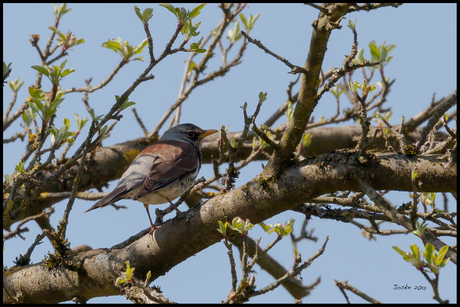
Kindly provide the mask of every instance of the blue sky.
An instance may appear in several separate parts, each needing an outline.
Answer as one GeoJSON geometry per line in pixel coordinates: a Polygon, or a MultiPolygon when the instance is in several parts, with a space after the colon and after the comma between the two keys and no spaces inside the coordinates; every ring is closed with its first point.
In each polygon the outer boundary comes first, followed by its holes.
{"type": "MultiPolygon", "coordinates": [[[[449,95],[456,87],[457,43],[456,4],[407,4],[397,8],[385,8],[375,11],[349,14],[342,22],[342,29],[334,31],[331,36],[323,68],[340,67],[345,56],[350,53],[353,36],[347,25],[348,20],[357,20],[359,48],[365,48],[365,56],[370,59],[368,44],[373,40],[379,45],[384,42],[398,46],[391,52],[393,59],[384,72],[396,81],[389,96],[387,105],[392,107],[393,115],[389,123],[399,124],[402,114],[408,119],[425,109],[435,93],[437,98],[449,95]]],[[[314,218],[309,223],[309,231],[314,227],[318,242],[303,242],[299,249],[304,261],[321,247],[326,237],[330,238],[326,252],[302,273],[303,283],[309,285],[321,275],[321,282],[304,302],[344,302],[344,298],[334,283],[334,279],[346,281],[381,302],[433,302],[431,287],[421,274],[390,247],[396,245],[407,251],[411,244],[422,244],[413,234],[382,237],[370,242],[361,235],[361,231],[353,225],[314,218]],[[411,285],[411,290],[393,290],[394,284],[411,285]],[[426,290],[413,290],[418,286],[427,286],[426,290]]],[[[70,4],[71,11],[63,17],[59,28],[64,34],[69,30],[86,42],[69,50],[67,66],[77,70],[62,81],[61,88],[82,87],[85,79],[93,78],[92,85],[96,85],[106,78],[120,61],[120,56],[100,45],[110,39],[119,37],[137,46],[145,37],[145,32],[133,9],[136,5],[142,10],[149,7],[154,9],[150,23],[156,57],[160,54],[176,28],[176,19],[170,12],[156,4],[132,4],[70,4]]],[[[205,129],[219,129],[221,125],[230,126],[229,131],[241,131],[243,127],[242,105],[247,101],[249,115],[255,108],[259,92],[268,92],[268,97],[256,121],[261,124],[287,99],[286,88],[297,77],[288,73],[290,69],[255,46],[249,45],[241,65],[234,68],[225,76],[195,90],[183,106],[181,122],[192,122],[205,129]]],[[[51,33],[47,27],[55,24],[52,4],[3,4],[3,60],[14,65],[9,81],[19,78],[26,82],[18,95],[17,106],[28,97],[27,88],[35,82],[36,74],[30,67],[41,63],[36,51],[29,43],[30,34],[41,34],[40,45],[42,50],[51,33]]],[[[229,294],[231,283],[229,266],[225,245],[217,243],[179,265],[155,282],[171,300],[182,302],[220,302],[229,294]]],[[[317,10],[301,4],[250,4],[243,14],[261,15],[250,35],[263,43],[266,47],[297,65],[303,66],[309,47],[312,23],[318,14],[317,10]]],[[[120,212],[110,208],[83,214],[94,202],[77,200],[71,213],[68,237],[73,246],[87,244],[95,248],[112,246],[148,227],[148,219],[141,204],[126,200],[119,203],[129,207],[128,211],[120,212]]],[[[139,86],[130,97],[148,129],[152,129],[167,109],[177,98],[185,60],[190,54],[178,53],[167,58],[152,71],[156,78],[139,86]]],[[[90,95],[90,104],[98,115],[105,114],[115,100],[114,96],[122,93],[146,67],[147,62],[135,61],[125,66],[104,89],[90,95]]],[[[115,127],[109,139],[102,141],[107,146],[142,136],[142,131],[130,110],[125,110],[123,119],[115,127]]],[[[4,265],[11,266],[16,255],[25,253],[39,230],[33,221],[26,225],[31,231],[25,234],[26,240],[9,240],[4,247],[4,265]]],[[[69,94],[59,110],[55,125],[61,127],[63,118],[70,118],[71,129],[75,129],[74,111],[82,117],[87,116],[80,94],[69,94]]],[[[456,302],[456,266],[450,262],[441,273],[440,296],[456,302]]],[[[199,37],[207,35],[218,23],[222,15],[216,4],[207,4],[196,20],[201,22],[199,37]]],[[[3,174],[11,174],[26,145],[18,141],[4,146],[3,174]]],[[[272,255],[288,269],[292,263],[292,247],[289,239],[285,239],[274,248],[272,255]]],[[[336,104],[332,94],[325,94],[314,113],[315,119],[335,115],[336,104]]],[[[281,287],[271,293],[251,300],[251,302],[292,302],[290,295],[281,287]]],[[[260,163],[256,162],[243,170],[237,182],[237,187],[261,172],[260,163]]],[[[295,230],[299,231],[303,220],[302,215],[286,212],[270,219],[267,223],[285,222],[292,217],[296,218],[295,230]]],[[[256,266],[256,285],[263,288],[274,280],[256,266]]],[[[408,201],[408,193],[395,192],[385,195],[395,206],[408,201]]],[[[34,251],[32,262],[39,262],[52,246],[46,241],[34,251]]],[[[259,226],[255,226],[251,237],[262,237],[262,247],[275,238],[262,232],[259,226]]],[[[55,204],[56,212],[50,221],[56,227],[67,202],[55,204]]],[[[93,298],[90,302],[126,302],[124,297],[93,298]]],[[[3,111],[13,95],[9,87],[5,86],[3,92],[3,111]]],[[[22,129],[17,121],[4,134],[5,139],[22,129]]],[[[220,59],[218,52],[209,66],[209,71],[218,67],[220,59]]],[[[206,164],[199,175],[212,176],[211,168],[206,164]]],[[[352,302],[365,302],[353,294],[347,293],[352,302]]],[[[228,55],[231,60],[238,49],[238,43],[228,55]]],[[[362,75],[355,73],[356,81],[362,81],[362,75]]],[[[191,9],[194,5],[176,5],[191,9]]],[[[450,207],[456,203],[450,196],[450,207]]],[[[285,123],[285,116],[276,123],[285,123]]],[[[44,90],[50,84],[44,80],[44,90]]],[[[84,129],[80,142],[88,131],[84,129]]],[[[106,192],[115,186],[113,181],[106,192]]],[[[456,240],[445,240],[450,245],[456,240]]],[[[142,55],[149,59],[145,50],[142,55]]]]}

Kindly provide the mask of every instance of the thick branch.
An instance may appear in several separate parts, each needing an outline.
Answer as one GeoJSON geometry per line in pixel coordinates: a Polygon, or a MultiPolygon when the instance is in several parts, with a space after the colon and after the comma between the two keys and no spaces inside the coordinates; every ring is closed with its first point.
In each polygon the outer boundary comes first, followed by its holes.
{"type": "MultiPolygon", "coordinates": [[[[411,172],[416,166],[418,173],[418,182],[424,183],[417,187],[420,192],[457,192],[456,182],[457,170],[456,164],[450,165],[439,156],[420,156],[408,157],[390,153],[371,156],[366,166],[360,163],[356,152],[337,152],[323,155],[291,167],[273,181],[267,181],[259,175],[245,185],[210,200],[200,207],[192,208],[187,215],[192,218],[175,220],[173,226],[170,220],[154,232],[153,238],[147,235],[121,249],[97,250],[81,253],[76,255],[82,266],[78,273],[60,268],[49,272],[39,264],[23,267],[17,271],[11,270],[5,274],[4,287],[12,296],[19,296],[22,302],[41,302],[53,303],[68,300],[73,295],[85,300],[98,296],[119,295],[119,290],[115,287],[114,282],[124,268],[124,261],[129,259],[139,279],[143,280],[150,269],[154,280],[164,274],[178,264],[222,239],[216,229],[219,221],[228,221],[237,216],[250,219],[252,223],[258,223],[281,212],[291,209],[313,198],[326,193],[343,190],[355,191],[359,188],[358,179],[363,178],[377,190],[399,190],[412,191],[411,172]]],[[[11,302],[8,297],[4,293],[4,302],[11,302]]]]}
{"type": "MultiPolygon", "coordinates": [[[[87,162],[91,165],[83,171],[79,191],[85,191],[91,188],[100,189],[110,181],[119,179],[126,168],[141,150],[150,144],[144,143],[145,138],[139,138],[114,145],[97,149],[91,161],[87,162]]],[[[342,127],[322,127],[312,128],[307,130],[312,136],[311,146],[303,148],[301,155],[307,157],[341,149],[349,149],[354,148],[361,134],[360,126],[346,126],[342,127]]],[[[46,194],[46,196],[34,201],[34,205],[31,211],[21,213],[16,216],[11,216],[9,221],[4,221],[3,227],[8,227],[13,223],[21,220],[26,217],[25,214],[30,215],[38,214],[44,209],[68,197],[68,195],[59,196],[55,194],[46,194]]],[[[80,163],[78,162],[66,174],[63,180],[56,180],[45,192],[52,193],[70,192],[78,168],[80,163]]],[[[211,163],[211,156],[219,157],[218,134],[205,138],[203,145],[203,163],[211,163]]],[[[246,159],[252,153],[252,138],[257,135],[250,130],[246,141],[238,152],[236,158],[241,161],[246,159]]],[[[385,142],[380,131],[368,149],[385,150],[385,142]]],[[[54,174],[53,168],[42,171],[37,175],[37,180],[45,180],[54,174]]],[[[273,152],[273,148],[267,147],[264,152],[257,155],[253,160],[267,160],[266,155],[273,152]]],[[[390,142],[394,148],[398,149],[398,143],[394,135],[389,135],[390,142]]],[[[241,132],[228,133],[228,138],[240,138],[241,132]]],[[[410,143],[416,140],[421,130],[420,129],[407,141],[410,143]]],[[[276,140],[281,139],[282,131],[273,131],[272,135],[278,134],[276,140]]],[[[439,141],[447,138],[446,133],[438,133],[439,141]]],[[[375,128],[370,126],[370,135],[375,135],[375,128]]],[[[15,200],[21,202],[21,197],[15,200]]]]}
{"type": "Polygon", "coordinates": [[[317,91],[322,64],[327,48],[328,40],[333,29],[339,27],[339,22],[348,9],[351,4],[326,4],[328,10],[327,14],[321,11],[318,18],[313,24],[313,31],[308,56],[303,68],[307,72],[302,75],[301,84],[297,101],[293,114],[288,123],[286,131],[280,142],[280,148],[272,157],[265,171],[267,178],[275,175],[289,158],[299,143],[309,121],[312,113],[317,104],[317,91]]]}

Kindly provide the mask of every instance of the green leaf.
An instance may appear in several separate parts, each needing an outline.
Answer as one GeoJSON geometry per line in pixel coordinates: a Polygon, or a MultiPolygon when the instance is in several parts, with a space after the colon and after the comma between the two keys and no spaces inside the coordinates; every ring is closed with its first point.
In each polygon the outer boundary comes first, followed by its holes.
{"type": "Polygon", "coordinates": [[[124,278],[118,277],[116,280],[116,284],[118,284],[127,283],[127,282],[124,278]]]}
{"type": "Polygon", "coordinates": [[[260,92],[258,98],[259,98],[259,102],[257,103],[261,104],[265,101],[267,100],[267,94],[268,96],[267,92],[263,93],[264,92],[260,92]]]}
{"type": "Polygon", "coordinates": [[[87,111],[89,112],[91,117],[93,121],[97,121],[104,116],[104,114],[97,116],[96,117],[93,111],[87,111]]]}
{"type": "MultiPolygon", "coordinates": [[[[261,138],[260,137],[260,141],[259,139],[261,146],[262,150],[263,149],[269,146],[269,145],[266,141],[261,138]]],[[[271,133],[272,132],[268,131],[264,134],[266,134],[269,139],[271,135],[271,133]]]]}
{"type": "Polygon", "coordinates": [[[167,3],[160,3],[160,7],[161,6],[168,9],[169,11],[175,15],[176,15],[176,9],[171,4],[167,3]]]}
{"type": "Polygon", "coordinates": [[[193,46],[191,46],[192,48],[189,50],[192,52],[199,53],[203,53],[207,51],[207,49],[196,48],[198,49],[193,48],[193,46]]]}
{"type": "Polygon", "coordinates": [[[74,70],[76,69],[70,68],[65,70],[61,73],[61,78],[59,79],[61,79],[70,74],[76,71],[74,70]]]}
{"type": "Polygon", "coordinates": [[[167,3],[160,3],[160,6],[162,6],[169,10],[171,12],[175,15],[177,16],[177,14],[176,10],[171,4],[167,3]]]}
{"type": "Polygon", "coordinates": [[[356,27],[356,23],[357,21],[356,18],[354,24],[350,19],[348,24],[347,26],[352,30],[355,31],[356,27]]]}
{"type": "Polygon", "coordinates": [[[31,97],[36,98],[42,100],[46,99],[45,98],[45,93],[41,89],[37,89],[33,87],[29,87],[29,93],[31,97]]]}
{"type": "Polygon", "coordinates": [[[414,168],[411,172],[411,178],[413,182],[417,176],[417,172],[414,168]]]}
{"type": "Polygon", "coordinates": [[[293,114],[294,109],[293,104],[290,100],[288,103],[288,107],[286,111],[287,122],[288,121],[289,121],[293,114]]]}
{"type": "Polygon", "coordinates": [[[129,60],[134,61],[138,60],[143,62],[145,59],[143,56],[139,56],[137,57],[129,60]]]}
{"type": "Polygon", "coordinates": [[[217,230],[224,236],[226,236],[226,234],[228,222],[222,223],[219,219],[218,223],[219,227],[217,230]]]}
{"type": "Polygon", "coordinates": [[[357,54],[355,58],[352,61],[353,64],[360,64],[366,61],[365,57],[364,56],[364,48],[360,48],[362,49],[359,49],[357,54]]]}
{"type": "Polygon", "coordinates": [[[424,234],[425,230],[427,226],[428,225],[421,226],[419,222],[417,220],[416,223],[416,230],[412,231],[412,233],[413,233],[421,238],[424,234]]]}
{"type": "Polygon", "coordinates": [[[259,223],[259,224],[263,229],[265,232],[270,233],[271,233],[273,226],[270,224],[268,224],[268,225],[263,222],[259,223]]]}
{"type": "Polygon", "coordinates": [[[287,225],[283,225],[282,223],[277,222],[269,232],[270,233],[275,232],[280,236],[285,236],[289,235],[292,231],[292,226],[295,221],[294,219],[290,219],[286,224],[287,225]]]}
{"type": "Polygon", "coordinates": [[[153,16],[153,10],[152,8],[148,8],[144,10],[142,14],[140,13],[140,9],[136,6],[134,7],[135,11],[135,12],[138,17],[144,24],[148,23],[148,22],[153,16]]]}
{"type": "Polygon", "coordinates": [[[26,128],[30,127],[30,126],[32,122],[35,118],[36,117],[36,113],[31,109],[29,110],[25,110],[22,114],[22,118],[24,122],[24,124],[26,128]]]}
{"type": "Polygon", "coordinates": [[[24,170],[24,168],[25,162],[20,162],[19,164],[15,166],[15,172],[20,173],[24,170]]]}
{"type": "Polygon", "coordinates": [[[388,111],[390,112],[385,112],[385,118],[388,122],[389,121],[392,115],[392,111],[388,111]]]}
{"type": "Polygon", "coordinates": [[[4,176],[6,180],[10,183],[12,183],[13,179],[13,177],[11,175],[7,174],[4,175],[4,176]]]}
{"type": "Polygon", "coordinates": [[[380,57],[379,58],[379,62],[382,62],[386,60],[388,54],[386,49],[384,47],[381,51],[380,57]]]}
{"type": "Polygon", "coordinates": [[[192,9],[188,14],[189,18],[192,19],[199,15],[200,14],[200,10],[207,4],[205,3],[203,4],[201,4],[192,9]]]}
{"type": "Polygon", "coordinates": [[[435,207],[435,203],[436,193],[430,193],[426,192],[424,193],[420,193],[420,197],[423,204],[432,206],[433,208],[435,207]]]}
{"type": "Polygon", "coordinates": [[[19,78],[17,78],[13,81],[8,81],[8,83],[10,87],[13,91],[15,93],[17,93],[25,82],[23,81],[19,81],[19,78]]]}
{"type": "Polygon", "coordinates": [[[5,75],[10,68],[11,68],[12,64],[13,63],[9,63],[8,66],[4,61],[3,64],[3,76],[5,76],[5,75]]]}
{"type": "Polygon", "coordinates": [[[239,15],[244,27],[246,32],[249,33],[252,28],[253,28],[255,23],[260,16],[260,14],[258,14],[255,16],[253,17],[250,13],[250,15],[249,19],[246,19],[244,15],[241,12],[240,15],[239,15]]]}
{"type": "Polygon", "coordinates": [[[444,259],[445,256],[448,250],[449,246],[447,244],[440,249],[438,254],[436,258],[436,263],[441,267],[445,266],[450,259],[451,258],[448,258],[444,259]]]}
{"type": "Polygon", "coordinates": [[[66,40],[66,39],[65,35],[56,28],[57,27],[52,26],[48,26],[48,28],[54,32],[64,41],[66,40]]]}
{"type": "Polygon", "coordinates": [[[32,108],[34,112],[40,115],[40,114],[44,112],[45,108],[43,104],[40,100],[36,98],[32,98],[28,103],[31,108],[32,108]]]}
{"type": "Polygon", "coordinates": [[[100,133],[101,137],[101,140],[105,139],[107,135],[106,136],[108,128],[108,127],[106,124],[102,129],[100,133]]]}
{"type": "Polygon", "coordinates": [[[197,31],[200,25],[201,25],[201,21],[196,24],[191,21],[188,21],[184,26],[181,31],[182,34],[186,34],[186,38],[189,39],[197,36],[201,33],[198,31],[197,31]]]}
{"type": "Polygon", "coordinates": [[[142,14],[143,18],[143,22],[146,23],[153,17],[153,8],[146,8],[143,12],[142,14]]]}
{"type": "Polygon", "coordinates": [[[56,99],[49,105],[54,107],[56,108],[60,106],[59,105],[66,99],[64,98],[58,98],[60,99],[56,99]]]}
{"type": "Polygon", "coordinates": [[[292,231],[293,230],[292,227],[295,221],[296,220],[291,218],[286,224],[285,228],[286,234],[290,234],[292,231]]]}
{"type": "Polygon", "coordinates": [[[64,15],[72,9],[66,9],[67,6],[66,3],[64,3],[59,7],[57,4],[53,3],[54,9],[54,13],[56,17],[58,20],[64,15]]]}
{"type": "Polygon", "coordinates": [[[80,119],[78,114],[75,111],[74,115],[76,123],[77,128],[77,132],[80,132],[81,130],[85,125],[88,121],[89,120],[86,116],[85,119],[80,119]]]}
{"type": "Polygon", "coordinates": [[[60,141],[58,139],[59,131],[53,124],[50,128],[49,126],[50,136],[51,147],[52,146],[58,142],[60,141]]]}
{"type": "Polygon", "coordinates": [[[393,246],[393,250],[394,249],[403,256],[403,257],[406,261],[410,262],[411,259],[408,254],[400,249],[396,246],[393,246]]]}
{"type": "Polygon", "coordinates": [[[195,69],[196,65],[196,63],[192,61],[191,61],[189,65],[188,72],[190,73],[195,69]]]}
{"type": "MultiPolygon", "coordinates": [[[[65,60],[61,63],[59,67],[59,71],[61,72],[63,71],[68,60],[67,59],[65,60]]],[[[56,67],[55,65],[54,67],[56,67]]]]}
{"type": "Polygon", "coordinates": [[[127,279],[128,281],[132,280],[132,273],[134,272],[135,268],[130,269],[130,263],[128,259],[127,261],[125,261],[126,266],[127,268],[125,274],[126,272],[127,279]]]}
{"type": "Polygon", "coordinates": [[[388,135],[389,129],[390,128],[386,127],[383,129],[384,135],[388,135]]]}
{"type": "Polygon", "coordinates": [[[138,46],[134,47],[133,54],[137,54],[143,51],[143,47],[144,48],[148,45],[148,41],[147,38],[143,40],[138,46]]]}
{"type": "Polygon", "coordinates": [[[372,58],[372,62],[378,62],[380,57],[380,53],[379,49],[376,45],[375,41],[372,41],[369,45],[372,58]]]}
{"type": "Polygon", "coordinates": [[[121,38],[118,37],[117,39],[113,40],[109,39],[106,43],[105,41],[101,46],[112,50],[118,53],[122,47],[123,43],[122,44],[121,38]]]}
{"type": "Polygon", "coordinates": [[[249,28],[249,24],[243,13],[239,13],[241,14],[239,16],[242,22],[246,32],[248,32],[249,28]]]}
{"type": "MultiPolygon", "coordinates": [[[[128,41],[123,42],[119,36],[117,39],[113,40],[109,39],[108,41],[103,43],[101,46],[110,49],[119,54],[120,54],[125,61],[129,61],[132,56],[136,54],[138,54],[142,52],[144,47],[148,44],[148,40],[144,39],[138,46],[134,47],[130,45],[128,41]]],[[[132,60],[139,60],[143,61],[144,59],[143,57],[139,56],[132,60]]]]}
{"type": "Polygon", "coordinates": [[[432,259],[435,255],[435,250],[433,245],[429,243],[427,243],[425,247],[424,256],[428,263],[432,263],[432,259]]]}
{"type": "Polygon", "coordinates": [[[40,66],[34,65],[35,66],[30,66],[34,69],[46,76],[49,77],[49,71],[45,68],[40,66]]]}
{"type": "Polygon", "coordinates": [[[77,39],[74,45],[78,45],[84,43],[85,42],[84,39],[77,39]]]}
{"type": "Polygon", "coordinates": [[[242,38],[242,36],[239,25],[239,22],[236,22],[233,30],[229,29],[228,31],[228,35],[227,37],[233,45],[236,41],[237,41],[242,38]]]}
{"type": "Polygon", "coordinates": [[[414,258],[419,258],[420,256],[420,248],[418,248],[416,244],[412,245],[410,247],[412,251],[412,254],[416,257],[414,258]]]}
{"type": "Polygon", "coordinates": [[[131,106],[136,104],[137,103],[131,101],[129,102],[125,102],[120,108],[120,110],[123,110],[131,106]]]}
{"type": "Polygon", "coordinates": [[[353,93],[357,93],[357,89],[360,88],[361,88],[361,84],[358,82],[354,81],[350,81],[349,84],[349,86],[351,90],[353,93]]]}
{"type": "Polygon", "coordinates": [[[344,91],[345,90],[341,90],[336,84],[333,89],[332,87],[329,91],[337,98],[335,99],[339,99],[341,95],[344,91]]]}
{"type": "Polygon", "coordinates": [[[388,54],[389,53],[395,48],[396,48],[396,45],[392,44],[390,45],[385,46],[385,48],[388,54]]]}
{"type": "Polygon", "coordinates": [[[140,9],[136,6],[134,6],[135,13],[142,22],[143,22],[143,17],[140,12],[140,9]]]}
{"type": "Polygon", "coordinates": [[[230,228],[241,233],[242,235],[246,235],[248,231],[249,230],[253,228],[253,224],[251,223],[250,223],[249,219],[245,219],[247,220],[245,221],[239,217],[235,217],[232,221],[232,223],[227,225],[230,227],[230,228]]]}
{"type": "Polygon", "coordinates": [[[152,277],[151,271],[148,271],[146,275],[146,278],[144,282],[144,287],[148,287],[148,286],[150,283],[151,275],[152,277]]]}
{"type": "Polygon", "coordinates": [[[69,127],[70,129],[70,123],[69,119],[65,118],[63,119],[64,125],[68,131],[69,127]]]}
{"type": "Polygon", "coordinates": [[[311,141],[310,134],[306,134],[304,137],[303,144],[304,147],[309,147],[311,143],[311,141]]]}

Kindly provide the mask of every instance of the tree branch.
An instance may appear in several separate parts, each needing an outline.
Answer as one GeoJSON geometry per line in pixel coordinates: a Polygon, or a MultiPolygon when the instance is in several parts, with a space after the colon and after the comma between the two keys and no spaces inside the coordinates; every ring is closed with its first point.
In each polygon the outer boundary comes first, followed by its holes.
{"type": "Polygon", "coordinates": [[[19,296],[24,303],[31,302],[53,303],[72,299],[72,293],[79,292],[86,299],[98,296],[119,295],[120,293],[114,283],[120,272],[124,270],[124,261],[129,259],[132,267],[136,268],[135,274],[142,280],[151,269],[153,280],[164,274],[176,265],[222,239],[221,235],[216,230],[219,221],[225,221],[237,216],[250,219],[252,223],[258,223],[281,212],[294,208],[308,200],[323,194],[340,190],[354,191],[360,188],[349,174],[355,174],[359,178],[369,178],[369,183],[376,190],[412,190],[411,179],[411,172],[416,165],[418,172],[417,179],[423,183],[417,190],[422,191],[457,191],[456,180],[456,164],[448,165],[438,156],[419,156],[415,159],[390,153],[376,154],[365,166],[358,162],[358,153],[337,152],[322,155],[289,168],[273,182],[268,182],[260,175],[241,187],[210,199],[203,205],[190,210],[192,218],[187,221],[183,219],[168,221],[155,231],[153,237],[147,235],[121,249],[95,250],[74,255],[79,263],[77,273],[60,267],[49,272],[39,264],[12,269],[5,273],[4,285],[13,296],[19,296]],[[42,281],[38,286],[36,280],[42,281]]]}
{"type": "Polygon", "coordinates": [[[329,11],[327,15],[321,11],[318,18],[313,24],[313,31],[308,56],[303,68],[306,72],[301,76],[301,84],[297,101],[293,114],[288,123],[286,131],[279,143],[280,147],[271,158],[267,167],[264,171],[264,177],[269,178],[275,176],[280,170],[283,164],[290,160],[292,154],[299,143],[309,121],[312,113],[317,104],[317,92],[322,64],[326,52],[329,37],[333,29],[338,27],[338,23],[349,8],[350,4],[336,4],[330,5],[326,4],[329,11]]]}

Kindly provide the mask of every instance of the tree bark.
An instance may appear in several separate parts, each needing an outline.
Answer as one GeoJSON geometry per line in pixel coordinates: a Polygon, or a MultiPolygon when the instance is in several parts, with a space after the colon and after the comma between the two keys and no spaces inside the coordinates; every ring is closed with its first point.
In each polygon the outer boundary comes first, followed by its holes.
{"type": "Polygon", "coordinates": [[[340,151],[319,156],[314,159],[308,159],[288,168],[276,178],[267,181],[259,175],[244,185],[227,193],[214,197],[201,206],[189,210],[186,218],[167,222],[154,232],[153,237],[146,235],[127,246],[120,249],[97,249],[75,255],[78,262],[76,271],[72,271],[61,266],[50,271],[37,264],[21,267],[12,267],[4,273],[4,303],[13,303],[15,296],[21,303],[55,303],[68,300],[79,292],[79,299],[84,301],[97,296],[121,295],[114,282],[125,269],[125,261],[129,260],[132,267],[136,267],[135,276],[144,281],[147,272],[151,270],[153,280],[164,274],[178,264],[222,239],[222,235],[216,230],[219,221],[230,221],[237,216],[258,223],[279,213],[296,207],[310,199],[326,193],[343,190],[355,191],[360,187],[359,181],[364,180],[377,190],[412,191],[411,175],[412,169],[417,168],[417,188],[419,192],[456,192],[457,164],[448,162],[440,155],[417,156],[409,157],[392,153],[384,153],[367,156],[367,162],[363,165],[358,159],[358,153],[350,151],[340,151]]]}
{"type": "MultiPolygon", "coordinates": [[[[150,145],[144,142],[145,138],[139,138],[110,146],[98,148],[88,160],[85,165],[80,182],[79,191],[85,191],[91,188],[100,189],[110,181],[119,179],[124,171],[141,150],[150,145]]],[[[306,157],[323,154],[327,152],[346,148],[351,149],[355,147],[362,132],[360,126],[346,126],[342,127],[319,127],[306,130],[312,135],[312,142],[309,147],[302,148],[300,154],[306,157]]],[[[8,229],[13,223],[20,221],[29,216],[38,214],[45,209],[69,196],[55,197],[48,196],[42,192],[43,197],[34,201],[34,206],[28,210],[22,210],[3,223],[4,229],[8,229]]],[[[66,173],[65,177],[55,181],[45,192],[50,193],[70,192],[80,163],[80,161],[66,173]]],[[[218,140],[220,136],[216,134],[207,138],[203,141],[202,158],[203,163],[211,163],[212,156],[215,160],[220,156],[218,140]]],[[[248,133],[247,140],[237,154],[237,159],[244,160],[252,153],[252,138],[257,135],[253,132],[248,133]]],[[[369,149],[385,150],[385,144],[381,132],[377,132],[376,137],[369,149]]],[[[38,184],[54,174],[53,169],[41,171],[34,180],[38,184]]],[[[407,143],[415,142],[422,129],[418,129],[407,137],[407,143]]],[[[390,133],[389,140],[391,145],[398,151],[399,144],[395,136],[390,133]]],[[[273,135],[276,141],[283,136],[284,131],[274,131],[273,135]]],[[[240,137],[241,132],[228,133],[228,139],[240,137]]],[[[19,207],[22,198],[18,195],[12,208],[19,207]]],[[[254,160],[268,160],[265,154],[258,154],[254,160]]],[[[437,140],[443,140],[447,138],[447,133],[438,133],[437,140]]],[[[268,146],[264,151],[268,154],[272,154],[273,150],[268,146]]],[[[370,135],[374,135],[376,129],[371,126],[370,135]]]]}

